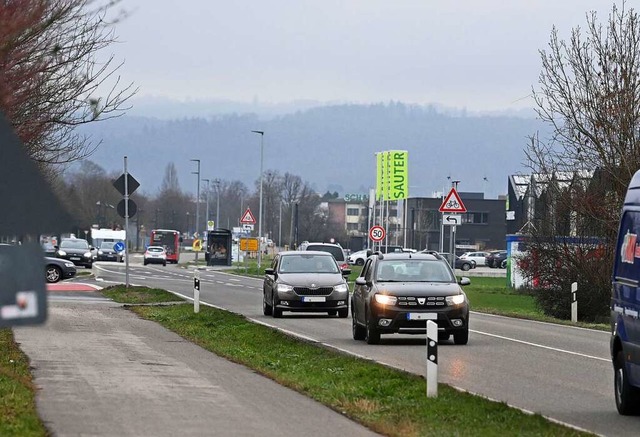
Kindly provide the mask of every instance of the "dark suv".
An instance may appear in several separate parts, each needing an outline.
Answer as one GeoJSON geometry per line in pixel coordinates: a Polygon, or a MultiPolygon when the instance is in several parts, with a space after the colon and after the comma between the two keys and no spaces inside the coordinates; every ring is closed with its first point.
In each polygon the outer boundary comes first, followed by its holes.
{"type": "Polygon", "coordinates": [[[360,275],[356,280],[351,305],[353,339],[364,340],[370,344],[378,344],[381,334],[397,333],[416,334],[426,334],[426,320],[434,320],[438,324],[439,340],[448,340],[452,333],[456,344],[464,344],[468,342],[469,328],[468,324],[469,308],[467,297],[460,286],[470,284],[470,280],[464,277],[458,282],[451,268],[445,259],[437,254],[415,253],[402,253],[382,254],[376,253],[367,259],[360,275]]]}

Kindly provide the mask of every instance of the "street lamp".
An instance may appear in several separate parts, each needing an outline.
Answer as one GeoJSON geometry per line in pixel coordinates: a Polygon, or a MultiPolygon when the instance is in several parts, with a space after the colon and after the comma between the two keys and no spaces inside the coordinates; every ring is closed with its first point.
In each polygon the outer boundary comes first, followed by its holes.
{"type": "Polygon", "coordinates": [[[210,180],[208,179],[203,178],[202,181],[207,183],[206,202],[206,208],[205,223],[206,225],[205,227],[208,231],[209,213],[209,198],[210,184],[210,180]]]}
{"type": "Polygon", "coordinates": [[[251,132],[261,135],[260,158],[260,182],[259,205],[258,232],[259,246],[258,254],[257,265],[259,269],[261,265],[262,251],[261,247],[262,239],[262,214],[263,192],[263,147],[264,131],[252,130],[251,132]]]}
{"type": "MultiPolygon", "coordinates": [[[[200,182],[200,159],[191,159],[190,161],[197,163],[197,171],[191,173],[197,175],[197,181],[196,212],[195,229],[195,233],[194,238],[195,236],[196,240],[199,235],[198,233],[199,229],[199,216],[200,182]]],[[[195,260],[196,266],[198,263],[198,250],[195,253],[195,260]]]]}
{"type": "Polygon", "coordinates": [[[220,188],[221,180],[217,178],[214,181],[214,185],[216,189],[217,194],[216,207],[216,226],[220,227],[219,222],[220,218],[219,217],[219,208],[220,192],[220,188]]]}

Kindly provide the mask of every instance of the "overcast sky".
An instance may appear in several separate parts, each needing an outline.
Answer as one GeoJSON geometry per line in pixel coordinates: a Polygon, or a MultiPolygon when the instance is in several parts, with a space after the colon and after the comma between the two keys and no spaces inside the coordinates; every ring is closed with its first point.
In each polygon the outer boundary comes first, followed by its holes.
{"type": "Polygon", "coordinates": [[[552,26],[556,25],[565,39],[573,26],[584,25],[586,11],[596,10],[604,22],[613,4],[613,0],[338,0],[271,0],[257,1],[181,0],[123,0],[121,6],[131,14],[115,27],[120,43],[110,47],[117,59],[126,61],[120,72],[125,80],[134,82],[140,89],[139,96],[161,96],[179,99],[228,99],[247,102],[278,103],[304,99],[332,102],[367,103],[394,100],[410,103],[435,103],[473,110],[492,110],[532,107],[527,97],[540,72],[539,50],[546,47],[552,26]]]}

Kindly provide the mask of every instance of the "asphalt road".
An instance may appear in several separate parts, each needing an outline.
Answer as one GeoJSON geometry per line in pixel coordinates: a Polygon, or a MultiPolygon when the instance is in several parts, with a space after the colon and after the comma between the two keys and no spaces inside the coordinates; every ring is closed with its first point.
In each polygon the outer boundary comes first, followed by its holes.
{"type": "MultiPolygon", "coordinates": [[[[584,429],[603,435],[638,435],[640,417],[621,417],[616,411],[613,396],[613,372],[608,350],[609,333],[604,332],[475,313],[470,316],[471,330],[469,345],[457,346],[450,342],[442,344],[439,355],[440,381],[584,429]]],[[[312,315],[285,313],[281,320],[262,315],[261,301],[262,281],[217,271],[201,271],[201,300],[242,314],[255,321],[273,326],[317,342],[418,374],[425,374],[425,336],[383,336],[380,345],[370,345],[352,340],[350,319],[332,318],[322,314],[312,315]]],[[[193,271],[173,266],[139,266],[132,263],[129,280],[134,284],[160,287],[192,298],[193,271]]],[[[123,265],[103,264],[93,267],[101,280],[123,282],[123,265]]]]}

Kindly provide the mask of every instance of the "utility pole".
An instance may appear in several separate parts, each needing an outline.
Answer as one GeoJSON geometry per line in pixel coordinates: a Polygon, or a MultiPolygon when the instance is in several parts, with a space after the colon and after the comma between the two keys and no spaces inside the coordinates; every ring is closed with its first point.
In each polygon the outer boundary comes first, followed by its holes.
{"type": "MultiPolygon", "coordinates": [[[[194,236],[196,239],[200,236],[198,232],[199,230],[199,215],[200,193],[200,159],[193,159],[189,160],[197,163],[197,171],[191,173],[197,175],[197,185],[196,206],[196,210],[195,229],[194,236]]],[[[198,259],[199,251],[195,251],[195,261],[196,267],[198,264],[198,259]]]]}

